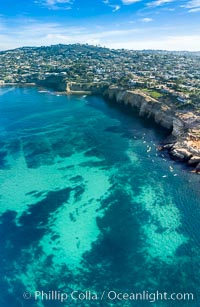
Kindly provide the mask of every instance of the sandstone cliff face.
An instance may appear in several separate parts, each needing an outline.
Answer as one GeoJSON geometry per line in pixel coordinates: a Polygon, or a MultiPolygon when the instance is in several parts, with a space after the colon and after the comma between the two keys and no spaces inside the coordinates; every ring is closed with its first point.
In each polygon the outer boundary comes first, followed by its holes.
{"type": "Polygon", "coordinates": [[[199,165],[200,167],[200,114],[195,114],[191,112],[183,112],[181,113],[176,113],[176,119],[173,124],[174,125],[172,133],[176,136],[176,141],[173,145],[170,150],[170,154],[174,157],[182,161],[186,161],[189,165],[196,166],[196,172],[200,172],[199,165]]]}
{"type": "Polygon", "coordinates": [[[141,116],[145,116],[149,118],[154,118],[155,122],[159,124],[163,127],[170,130],[174,127],[173,126],[174,115],[171,109],[166,105],[146,95],[142,92],[138,90],[132,91],[126,90],[128,91],[120,90],[119,88],[115,87],[111,87],[103,94],[106,96],[111,100],[115,100],[118,103],[122,103],[126,105],[129,105],[138,109],[140,117],[141,116]]]}
{"type": "Polygon", "coordinates": [[[174,117],[173,124],[173,128],[172,135],[176,137],[180,137],[184,132],[184,123],[180,118],[176,117],[174,117]]]}
{"type": "Polygon", "coordinates": [[[36,82],[38,85],[53,89],[53,90],[58,91],[65,92],[66,90],[66,82],[64,78],[63,77],[55,76],[50,76],[48,77],[47,77],[43,80],[39,80],[36,82]]]}
{"type": "Polygon", "coordinates": [[[69,94],[70,94],[89,93],[87,94],[91,93],[97,95],[102,95],[102,94],[108,86],[109,85],[94,83],[83,83],[71,82],[67,82],[66,87],[68,95],[69,94]]]}
{"type": "Polygon", "coordinates": [[[103,94],[110,100],[115,101],[122,104],[129,105],[138,109],[140,116],[145,116],[149,118],[153,118],[155,121],[157,123],[171,132],[171,141],[162,146],[162,149],[168,150],[171,157],[177,160],[186,162],[190,165],[194,165],[196,173],[200,173],[200,114],[195,114],[191,112],[184,112],[180,113],[176,112],[169,106],[154,99],[148,96],[144,93],[138,90],[130,91],[121,89],[117,87],[109,87],[103,94]]]}

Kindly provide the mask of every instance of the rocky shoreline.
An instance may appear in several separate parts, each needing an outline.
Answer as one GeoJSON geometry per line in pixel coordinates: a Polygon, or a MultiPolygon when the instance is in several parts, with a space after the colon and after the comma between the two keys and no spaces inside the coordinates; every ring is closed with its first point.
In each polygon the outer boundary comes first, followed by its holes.
{"type": "Polygon", "coordinates": [[[161,150],[167,150],[171,158],[175,160],[187,163],[187,165],[192,167],[192,172],[200,174],[200,114],[187,111],[178,111],[170,106],[151,97],[139,90],[125,90],[112,86],[103,92],[103,96],[108,99],[117,103],[131,106],[137,108],[139,112],[139,116],[145,116],[149,118],[153,118],[156,123],[169,130],[169,136],[159,148],[161,150]]]}
{"type": "MultiPolygon", "coordinates": [[[[140,116],[151,118],[158,124],[169,131],[169,136],[158,149],[167,151],[172,159],[183,162],[190,166],[193,172],[200,174],[200,113],[188,111],[179,111],[171,106],[151,97],[140,90],[127,90],[114,86],[110,86],[107,84],[100,84],[96,83],[90,84],[78,84],[74,82],[68,82],[54,78],[51,80],[40,82],[31,85],[47,87],[51,88],[55,91],[69,95],[80,95],[89,94],[102,96],[106,99],[115,103],[127,105],[137,109],[140,116]]],[[[22,84],[14,84],[19,86],[22,84]]]]}

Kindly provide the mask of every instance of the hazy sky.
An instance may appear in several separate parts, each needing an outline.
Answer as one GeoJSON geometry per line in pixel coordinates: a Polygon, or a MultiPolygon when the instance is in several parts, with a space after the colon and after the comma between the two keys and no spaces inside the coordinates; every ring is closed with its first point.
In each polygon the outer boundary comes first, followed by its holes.
{"type": "Polygon", "coordinates": [[[96,44],[113,48],[144,49],[190,50],[196,51],[200,49],[200,0],[121,0],[1,0],[0,5],[0,50],[9,49],[22,46],[35,46],[48,45],[60,43],[83,43],[96,44]]]}

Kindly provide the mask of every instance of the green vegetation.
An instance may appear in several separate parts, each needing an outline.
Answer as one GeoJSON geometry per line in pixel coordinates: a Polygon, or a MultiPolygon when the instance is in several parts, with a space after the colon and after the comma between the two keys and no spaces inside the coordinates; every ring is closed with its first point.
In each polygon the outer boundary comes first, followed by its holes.
{"type": "Polygon", "coordinates": [[[153,98],[155,99],[159,99],[159,98],[163,97],[163,94],[155,90],[147,89],[143,89],[143,91],[153,98]]]}
{"type": "Polygon", "coordinates": [[[140,89],[153,98],[164,101],[172,106],[182,108],[186,107],[200,109],[200,54],[187,52],[182,53],[162,51],[147,51],[115,50],[94,46],[77,44],[65,45],[59,45],[44,47],[27,47],[6,51],[0,52],[0,83],[16,83],[20,84],[29,83],[35,83],[41,85],[48,86],[58,90],[64,90],[66,83],[70,82],[74,82],[80,85],[89,84],[102,87],[105,84],[118,86],[122,88],[131,90],[140,89]]]}

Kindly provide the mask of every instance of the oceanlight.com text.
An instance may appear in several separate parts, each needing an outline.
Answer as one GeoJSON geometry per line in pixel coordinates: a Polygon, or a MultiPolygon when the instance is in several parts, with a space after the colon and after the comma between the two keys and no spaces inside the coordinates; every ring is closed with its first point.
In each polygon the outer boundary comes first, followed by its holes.
{"type": "Polygon", "coordinates": [[[163,292],[155,291],[157,292],[144,291],[136,293],[137,292],[118,292],[113,290],[107,291],[98,292],[87,290],[86,291],[74,290],[70,292],[66,291],[53,290],[49,291],[40,290],[32,292],[27,291],[23,293],[23,297],[25,300],[44,301],[58,301],[62,302],[71,301],[110,301],[114,302],[125,301],[147,301],[151,303],[158,301],[194,301],[194,293],[173,293],[163,292]]]}

